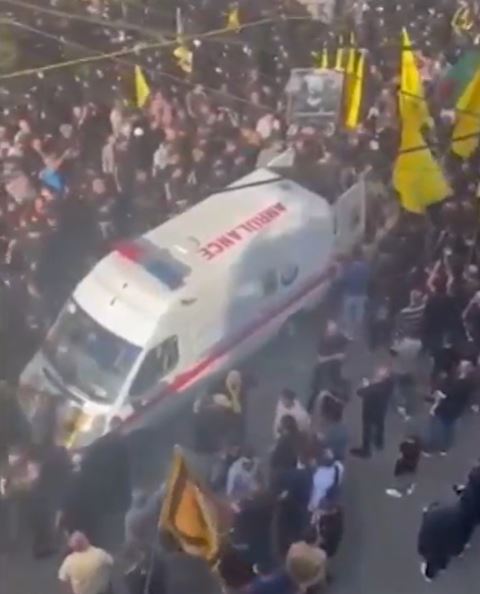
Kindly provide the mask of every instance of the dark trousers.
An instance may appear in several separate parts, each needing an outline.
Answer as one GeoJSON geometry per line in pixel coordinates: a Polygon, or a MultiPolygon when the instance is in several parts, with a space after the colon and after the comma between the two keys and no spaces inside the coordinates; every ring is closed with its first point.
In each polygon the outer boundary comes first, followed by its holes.
{"type": "Polygon", "coordinates": [[[362,428],[362,434],[363,438],[362,443],[362,448],[365,452],[370,453],[372,444],[378,449],[383,449],[384,443],[385,415],[378,415],[364,414],[362,420],[363,427],[362,428]]]}
{"type": "Polygon", "coordinates": [[[449,562],[449,558],[445,555],[437,555],[425,559],[426,563],[426,568],[425,573],[426,577],[430,579],[434,579],[440,571],[445,570],[449,562]]]}
{"type": "Polygon", "coordinates": [[[55,537],[55,509],[53,503],[47,495],[42,493],[32,493],[30,500],[29,518],[32,535],[33,555],[38,558],[46,557],[54,553],[56,548],[55,537]]]}
{"type": "Polygon", "coordinates": [[[317,397],[322,390],[327,390],[335,393],[343,399],[348,400],[349,384],[342,376],[341,367],[340,363],[335,361],[328,363],[316,364],[310,386],[310,394],[307,406],[307,410],[311,413],[314,407],[315,401],[317,397]]]}
{"type": "Polygon", "coordinates": [[[369,349],[373,351],[380,347],[389,345],[391,340],[391,324],[390,320],[371,320],[368,325],[368,329],[367,336],[369,349]]]}

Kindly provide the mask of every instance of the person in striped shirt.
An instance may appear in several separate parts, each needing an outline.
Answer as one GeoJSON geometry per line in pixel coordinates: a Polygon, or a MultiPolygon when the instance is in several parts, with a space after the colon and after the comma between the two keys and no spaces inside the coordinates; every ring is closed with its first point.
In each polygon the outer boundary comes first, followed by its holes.
{"type": "Polygon", "coordinates": [[[398,313],[396,323],[396,335],[399,337],[410,337],[421,338],[423,330],[423,324],[425,308],[425,301],[424,297],[420,291],[416,289],[411,291],[409,304],[398,313]]]}

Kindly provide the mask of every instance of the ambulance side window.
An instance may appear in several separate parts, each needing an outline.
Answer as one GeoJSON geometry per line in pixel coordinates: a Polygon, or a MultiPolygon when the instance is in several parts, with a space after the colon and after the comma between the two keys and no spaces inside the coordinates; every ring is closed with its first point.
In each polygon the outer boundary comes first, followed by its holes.
{"type": "Polygon", "coordinates": [[[178,342],[177,336],[171,336],[159,345],[148,352],[131,386],[130,391],[130,396],[140,396],[150,389],[177,365],[179,357],[178,342]]]}

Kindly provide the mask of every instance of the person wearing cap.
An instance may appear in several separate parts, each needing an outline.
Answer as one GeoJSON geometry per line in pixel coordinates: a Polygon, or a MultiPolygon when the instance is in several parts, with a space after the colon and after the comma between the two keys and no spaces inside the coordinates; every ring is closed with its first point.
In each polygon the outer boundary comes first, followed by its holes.
{"type": "Polygon", "coordinates": [[[110,592],[113,563],[113,559],[111,555],[104,550],[91,545],[87,537],[82,532],[74,532],[71,536],[68,543],[71,552],[65,558],[58,571],[58,580],[69,585],[71,590],[72,594],[105,594],[110,592]]]}

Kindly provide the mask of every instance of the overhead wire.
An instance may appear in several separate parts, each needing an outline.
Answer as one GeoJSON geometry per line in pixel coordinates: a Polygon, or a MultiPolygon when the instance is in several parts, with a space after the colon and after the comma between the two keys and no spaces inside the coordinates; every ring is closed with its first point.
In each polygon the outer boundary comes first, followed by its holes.
{"type": "MultiPolygon", "coordinates": [[[[4,74],[0,74],[0,80],[7,80],[25,76],[33,75],[78,65],[86,63],[119,58],[132,54],[137,54],[153,49],[159,49],[176,46],[179,42],[178,39],[164,40],[153,43],[145,43],[139,42],[132,47],[111,51],[113,52],[99,52],[92,56],[83,57],[31,68],[19,70],[4,74]]],[[[294,21],[312,21],[311,17],[283,16],[272,17],[264,18],[253,21],[240,24],[237,31],[245,30],[247,29],[277,22],[294,21]]],[[[232,32],[230,27],[227,26],[201,33],[182,36],[182,43],[187,43],[191,41],[207,39],[232,32]]],[[[471,111],[455,108],[455,112],[464,113],[473,117],[480,117],[479,115],[471,111]]],[[[425,102],[427,100],[423,97],[419,96],[403,91],[398,92],[425,102]]],[[[348,51],[352,47],[356,49],[362,49],[357,46],[351,46],[343,43],[342,48],[348,51]]],[[[15,4],[17,0],[1,0],[0,1],[15,4]]],[[[17,1],[23,4],[22,0],[17,1]]],[[[413,49],[409,47],[404,49],[413,49]]]]}
{"type": "MultiPolygon", "coordinates": [[[[96,55],[83,57],[38,67],[20,70],[0,75],[0,80],[7,80],[29,75],[33,75],[82,64],[112,59],[120,61],[122,57],[134,54],[139,54],[152,49],[160,49],[174,46],[180,44],[177,39],[159,41],[155,43],[139,43],[132,47],[117,50],[110,52],[99,52],[89,49],[96,55]]],[[[236,31],[238,31],[278,22],[292,21],[312,21],[311,17],[282,16],[264,18],[240,24],[236,31]]],[[[226,26],[197,34],[192,34],[182,37],[182,43],[210,38],[232,32],[230,26],[226,26]]],[[[253,104],[242,98],[213,89],[207,89],[219,95],[229,96],[233,99],[249,104],[253,104]]],[[[160,72],[155,69],[156,74],[173,79],[184,84],[192,84],[187,81],[164,72],[160,72]]],[[[420,146],[402,150],[399,154],[424,150],[430,146],[426,143],[420,146]]],[[[470,111],[456,108],[452,111],[466,114],[480,119],[480,115],[470,111]]],[[[452,139],[452,142],[466,140],[480,135],[480,133],[473,134],[452,139]]],[[[397,92],[419,100],[426,101],[424,97],[419,96],[403,91],[397,92]]],[[[12,4],[16,4],[17,0],[0,0],[12,4]]],[[[254,104],[258,107],[266,109],[266,106],[254,104]]],[[[349,49],[349,45],[345,44],[342,49],[349,49]]],[[[8,24],[8,20],[4,19],[0,21],[8,24]]],[[[17,1],[21,4],[27,4],[21,0],[17,1]]],[[[33,32],[35,28],[28,26],[33,32]]],[[[432,142],[433,146],[439,142],[432,142]]],[[[126,64],[133,65],[125,61],[126,64]]],[[[413,49],[409,47],[404,49],[413,49]]]]}
{"type": "Polygon", "coordinates": [[[0,3],[8,4],[16,8],[21,8],[43,14],[47,14],[59,18],[73,20],[103,27],[124,30],[130,30],[145,34],[155,38],[161,37],[163,33],[154,29],[122,20],[110,20],[99,17],[92,16],[70,12],[63,11],[55,8],[40,6],[26,2],[22,0],[0,0],[0,3]]]}
{"type": "MultiPolygon", "coordinates": [[[[0,75],[0,80],[5,80],[42,73],[78,65],[90,62],[94,62],[117,58],[128,55],[137,54],[153,49],[162,49],[179,45],[179,41],[176,38],[171,40],[165,40],[153,43],[137,43],[132,47],[106,52],[95,56],[73,59],[37,67],[19,70],[0,75]]],[[[231,28],[226,26],[201,33],[182,36],[182,43],[210,38],[227,33],[231,33],[231,28]]],[[[239,25],[238,30],[245,30],[277,22],[278,18],[268,17],[245,23],[239,25]]],[[[297,20],[300,18],[303,20],[312,20],[301,17],[286,17],[281,20],[297,20]]]]}
{"type": "MultiPolygon", "coordinates": [[[[72,40],[46,32],[16,20],[4,19],[0,19],[0,24],[8,24],[26,30],[43,37],[54,40],[58,43],[77,48],[84,51],[95,54],[102,54],[98,50],[89,47],[72,40]]],[[[218,96],[222,96],[260,109],[270,109],[266,105],[255,103],[231,93],[219,90],[202,84],[202,89],[218,96]]],[[[148,72],[155,73],[155,75],[173,80],[180,84],[191,87],[196,86],[196,83],[186,80],[148,65],[141,67],[148,72]]],[[[119,58],[113,58],[113,60],[132,69],[136,65],[129,61],[119,58]]]]}
{"type": "MultiPolygon", "coordinates": [[[[154,38],[171,36],[172,40],[177,38],[177,31],[166,31],[154,29],[147,26],[135,24],[121,19],[111,20],[82,14],[72,13],[49,7],[40,6],[21,0],[0,0],[0,4],[5,3],[17,8],[23,8],[31,11],[50,15],[58,18],[74,20],[108,28],[131,30],[144,34],[154,38]]],[[[312,21],[310,16],[292,16],[283,17],[283,20],[312,21]]],[[[167,11],[163,13],[157,8],[148,7],[149,12],[167,15],[167,11]]],[[[209,41],[215,42],[221,40],[209,39],[209,41]]],[[[226,31],[221,30],[218,34],[222,34],[226,31]]],[[[230,28],[227,28],[228,32],[232,32],[230,28]]],[[[168,14],[168,16],[173,16],[173,14],[168,14]]],[[[200,32],[197,36],[202,34],[200,32]]]]}

